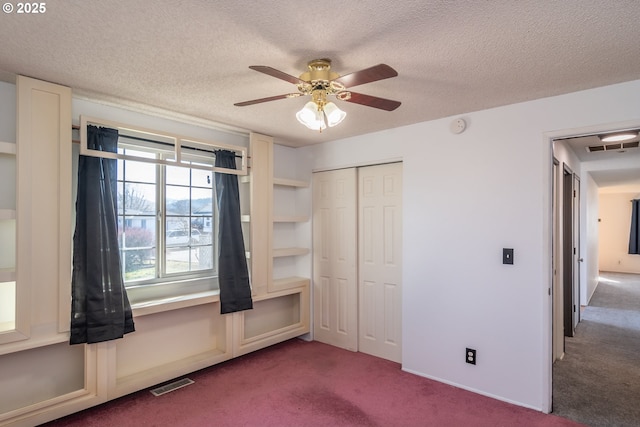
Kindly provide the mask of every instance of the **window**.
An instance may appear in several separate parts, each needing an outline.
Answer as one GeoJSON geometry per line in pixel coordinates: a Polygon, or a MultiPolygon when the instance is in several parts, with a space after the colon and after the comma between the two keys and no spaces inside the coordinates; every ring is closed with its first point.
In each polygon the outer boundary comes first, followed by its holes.
{"type": "Polygon", "coordinates": [[[235,175],[247,175],[248,151],[246,147],[193,139],[106,120],[92,118],[80,115],[80,140],[79,155],[117,159],[118,175],[118,240],[127,295],[132,305],[152,305],[181,298],[185,296],[218,290],[217,269],[217,216],[216,212],[214,170],[235,175]],[[86,128],[88,124],[113,128],[119,130],[118,153],[113,153],[87,148],[86,128]],[[214,168],[216,149],[235,151],[240,160],[238,169],[214,168]]]}
{"type": "MultiPolygon", "coordinates": [[[[214,178],[212,170],[153,163],[120,158],[118,163],[118,236],[125,284],[127,288],[216,277],[215,228],[214,178]]],[[[118,153],[129,157],[166,160],[167,154],[152,143],[142,144],[125,136],[120,136],[118,153]]]]}

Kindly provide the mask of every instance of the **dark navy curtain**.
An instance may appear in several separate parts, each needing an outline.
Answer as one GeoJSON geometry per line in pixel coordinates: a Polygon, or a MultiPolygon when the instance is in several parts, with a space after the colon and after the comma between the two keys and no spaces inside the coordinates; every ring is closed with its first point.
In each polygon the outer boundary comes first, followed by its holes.
{"type": "MultiPolygon", "coordinates": [[[[125,334],[134,331],[134,324],[131,309],[124,286],[119,253],[117,231],[117,160],[86,156],[79,156],[78,183],[76,206],[76,226],[73,241],[72,303],[70,344],[95,343],[120,338],[125,334]]],[[[87,148],[103,151],[117,152],[118,130],[88,126],[87,133],[87,148]]]]}
{"type": "MultiPolygon", "coordinates": [[[[218,264],[218,275],[220,292],[221,314],[230,313],[244,310],[252,309],[252,299],[241,222],[238,181],[237,175],[215,172],[215,178],[217,201],[219,216],[218,251],[219,255],[218,264]]],[[[219,150],[216,153],[215,166],[230,169],[236,169],[235,152],[219,150]]]]}
{"type": "Polygon", "coordinates": [[[640,230],[639,226],[640,220],[640,199],[633,199],[632,202],[632,213],[630,234],[629,245],[629,254],[640,254],[640,230]]]}

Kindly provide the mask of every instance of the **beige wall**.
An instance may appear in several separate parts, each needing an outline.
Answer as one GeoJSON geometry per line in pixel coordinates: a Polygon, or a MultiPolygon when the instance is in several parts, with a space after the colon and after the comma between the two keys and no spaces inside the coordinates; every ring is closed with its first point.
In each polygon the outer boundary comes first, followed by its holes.
{"type": "Polygon", "coordinates": [[[628,249],[631,213],[631,199],[640,197],[639,193],[600,193],[599,216],[600,220],[599,227],[599,270],[606,271],[633,273],[640,273],[640,255],[628,255],[628,249]]]}

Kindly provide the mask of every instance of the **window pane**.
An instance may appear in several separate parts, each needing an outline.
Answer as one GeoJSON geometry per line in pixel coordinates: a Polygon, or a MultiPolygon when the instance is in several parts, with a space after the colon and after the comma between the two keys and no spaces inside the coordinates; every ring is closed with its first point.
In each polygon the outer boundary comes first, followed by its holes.
{"type": "Polygon", "coordinates": [[[124,211],[124,200],[123,196],[124,192],[124,183],[118,180],[117,185],[117,214],[119,215],[123,215],[124,211]]]}
{"type": "MultiPolygon", "coordinates": [[[[182,277],[196,278],[206,276],[216,271],[215,220],[214,176],[212,171],[119,159],[118,164],[118,238],[125,280],[128,285],[144,281],[144,285],[174,280],[179,284],[182,277]],[[161,173],[164,186],[160,186],[157,180],[161,173]],[[164,224],[158,222],[164,214],[164,224]],[[161,229],[164,235],[156,235],[161,229]]],[[[147,158],[167,159],[173,156],[151,146],[145,141],[131,140],[119,146],[119,153],[147,158]]]]}
{"type": "MultiPolygon", "coordinates": [[[[167,218],[166,246],[181,246],[188,247],[192,242],[192,238],[188,226],[188,218],[174,217],[176,218],[167,218]]],[[[198,236],[193,236],[197,240],[198,236]]]]}
{"type": "Polygon", "coordinates": [[[120,243],[121,247],[129,249],[134,248],[145,248],[154,247],[156,244],[156,218],[148,216],[124,216],[122,220],[124,224],[124,237],[120,243]]]}
{"type": "MultiPolygon", "coordinates": [[[[117,162],[117,180],[119,181],[123,181],[124,179],[124,160],[120,159],[118,159],[117,162]]],[[[120,152],[120,150],[117,151],[120,152]]]]}
{"type": "Polygon", "coordinates": [[[151,215],[155,216],[156,212],[156,188],[155,184],[147,184],[125,183],[125,190],[123,195],[124,201],[119,198],[118,202],[124,206],[125,211],[125,215],[151,215]]]}
{"type": "Polygon", "coordinates": [[[156,277],[156,252],[155,217],[124,217],[119,223],[124,222],[124,233],[119,234],[119,242],[123,260],[125,281],[151,279],[156,277]]]}
{"type": "Polygon", "coordinates": [[[211,235],[213,231],[212,225],[213,217],[211,216],[195,216],[191,218],[191,225],[192,229],[199,231],[202,236],[209,240],[205,243],[211,243],[211,235]]]}
{"type": "Polygon", "coordinates": [[[126,181],[130,181],[150,183],[156,183],[156,165],[149,163],[130,161],[126,161],[124,169],[124,176],[126,181]]]}
{"type": "Polygon", "coordinates": [[[168,184],[188,186],[190,185],[190,168],[171,166],[166,166],[166,183],[168,184]]]}
{"type": "Polygon", "coordinates": [[[209,244],[210,245],[205,245],[196,247],[194,251],[194,255],[195,259],[192,259],[192,271],[200,270],[213,269],[213,246],[209,244]]]}
{"type": "Polygon", "coordinates": [[[166,251],[166,274],[184,273],[209,269],[213,268],[213,247],[210,245],[190,247],[168,247],[166,251]]]}
{"type": "Polygon", "coordinates": [[[190,187],[166,185],[166,209],[167,215],[190,215],[190,187]]]}
{"type": "Polygon", "coordinates": [[[190,272],[190,261],[192,254],[195,250],[188,247],[177,247],[175,248],[167,248],[166,253],[166,273],[171,274],[185,272],[190,272]]]}
{"type": "Polygon", "coordinates": [[[154,279],[156,275],[155,259],[149,257],[150,250],[142,249],[138,249],[134,250],[124,250],[122,254],[124,266],[124,278],[125,282],[154,279]]]}
{"type": "Polygon", "coordinates": [[[213,179],[213,172],[199,169],[192,169],[192,186],[197,187],[212,188],[213,179]]]}
{"type": "Polygon", "coordinates": [[[192,188],[192,202],[191,211],[193,215],[202,215],[211,216],[213,213],[213,194],[211,189],[192,188]]]}

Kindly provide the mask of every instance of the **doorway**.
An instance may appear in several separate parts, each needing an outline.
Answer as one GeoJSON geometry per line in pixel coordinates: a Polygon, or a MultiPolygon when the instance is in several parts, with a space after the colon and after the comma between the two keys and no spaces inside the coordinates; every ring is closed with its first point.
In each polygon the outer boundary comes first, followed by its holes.
{"type": "MultiPolygon", "coordinates": [[[[616,150],[612,144],[606,145],[602,140],[604,135],[620,132],[621,127],[615,126],[608,129],[592,127],[583,129],[584,133],[576,134],[576,128],[566,133],[554,132],[553,136],[549,135],[553,156],[552,198],[553,209],[552,258],[551,262],[553,295],[551,302],[552,324],[552,347],[549,368],[552,389],[550,404],[551,409],[556,391],[552,365],[561,364],[568,358],[581,357],[571,348],[565,351],[565,343],[569,345],[581,335],[582,306],[587,305],[599,281],[599,265],[601,254],[598,250],[600,228],[599,195],[603,188],[618,186],[626,188],[634,182],[640,183],[640,171],[634,158],[640,158],[640,150],[631,145],[637,144],[638,138],[630,142],[628,147],[621,144],[616,150]],[[565,295],[571,297],[571,303],[562,300],[565,295]],[[575,170],[580,170],[583,180],[576,174],[575,170]]],[[[625,123],[621,129],[637,129],[640,123],[625,123]]],[[[571,392],[587,396],[590,391],[577,389],[571,392]]],[[[579,386],[579,379],[574,385],[579,386]]]]}
{"type": "Polygon", "coordinates": [[[402,189],[402,163],[385,164],[314,173],[313,183],[314,313],[314,339],[353,351],[359,351],[397,362],[401,362],[401,345],[402,189]]]}

